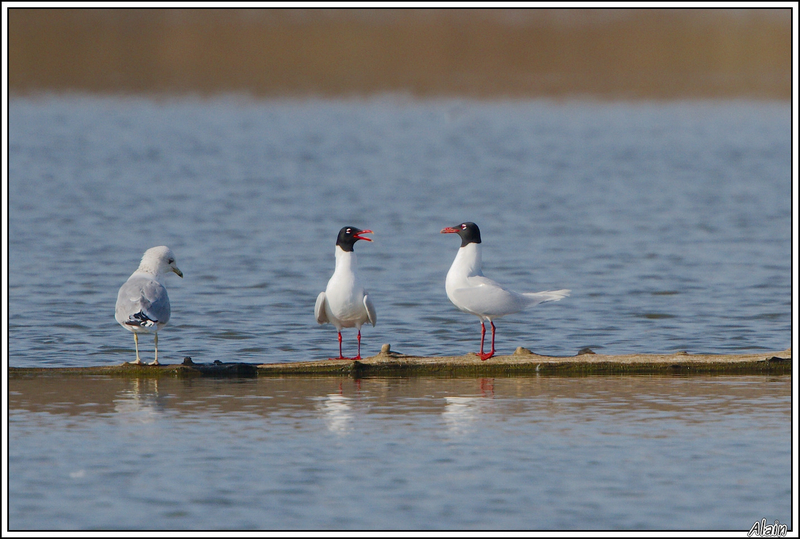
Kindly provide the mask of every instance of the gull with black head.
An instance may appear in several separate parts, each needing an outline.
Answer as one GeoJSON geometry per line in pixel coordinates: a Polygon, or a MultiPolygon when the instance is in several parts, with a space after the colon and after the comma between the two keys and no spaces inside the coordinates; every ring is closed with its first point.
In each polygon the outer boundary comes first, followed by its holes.
{"type": "Polygon", "coordinates": [[[355,243],[360,240],[373,241],[362,234],[372,233],[372,230],[363,230],[350,226],[345,226],[338,233],[335,250],[335,270],[328,283],[325,291],[318,295],[315,306],[315,318],[319,324],[331,323],[337,329],[339,348],[339,357],[330,359],[347,359],[360,360],[361,326],[369,322],[375,327],[377,318],[374,306],[367,292],[359,281],[356,271],[357,259],[353,249],[355,243]],[[346,358],[342,352],[342,328],[357,328],[358,352],[354,358],[346,358]]]}
{"type": "Polygon", "coordinates": [[[445,286],[447,295],[451,302],[462,311],[479,317],[481,321],[481,347],[479,356],[483,361],[495,355],[495,327],[493,320],[544,302],[557,301],[569,295],[570,289],[529,293],[521,293],[510,290],[483,275],[482,270],[481,236],[478,226],[472,222],[464,222],[457,226],[443,228],[440,233],[455,233],[461,237],[461,246],[447,274],[445,286]],[[491,351],[484,354],[485,321],[489,321],[492,329],[491,351]]]}

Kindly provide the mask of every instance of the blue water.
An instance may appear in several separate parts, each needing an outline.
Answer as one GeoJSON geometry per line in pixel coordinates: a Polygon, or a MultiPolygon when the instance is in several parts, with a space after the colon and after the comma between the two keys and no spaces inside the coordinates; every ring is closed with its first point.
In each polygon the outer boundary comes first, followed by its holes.
{"type": "MultiPolygon", "coordinates": [[[[375,355],[384,342],[409,355],[451,355],[478,350],[479,322],[451,306],[444,292],[444,277],[458,248],[458,239],[438,232],[468,219],[481,225],[485,274],[519,291],[570,288],[572,296],[498,321],[497,348],[503,354],[523,345],[540,354],[572,355],[585,346],[606,354],[674,352],[723,353],[786,350],[791,344],[791,192],[789,104],[744,101],[639,102],[412,100],[394,96],[362,100],[279,100],[59,96],[12,97],[9,109],[9,364],[16,367],[110,365],[133,359],[133,338],[114,321],[115,294],[149,246],[170,245],[186,278],[167,281],[173,314],[159,341],[160,360],[280,362],[325,358],[337,352],[335,330],[315,323],[313,304],[333,270],[335,233],[346,224],[374,230],[375,242],[356,244],[360,272],[378,311],[378,326],[363,329],[363,355],[375,355]]],[[[536,378],[463,379],[299,378],[244,380],[131,380],[100,377],[11,378],[9,390],[9,525],[11,529],[507,529],[511,530],[696,529],[748,530],[758,520],[791,524],[790,376],[536,378]]],[[[355,335],[345,331],[345,354],[355,352],[355,335]]],[[[152,339],[141,339],[142,358],[151,360],[152,339]]]]}
{"type": "Polygon", "coordinates": [[[459,379],[433,378],[382,379],[299,378],[232,380],[133,379],[59,377],[10,380],[9,467],[9,529],[69,529],[462,530],[747,530],[763,518],[791,526],[791,376],[741,376],[710,377],[594,376],[584,378],[554,377],[459,379]]]}
{"type": "MultiPolygon", "coordinates": [[[[378,326],[364,329],[363,354],[373,356],[384,342],[401,352],[420,355],[462,354],[479,348],[479,319],[455,310],[444,293],[444,277],[458,247],[457,238],[439,234],[441,228],[472,219],[482,228],[485,274],[518,291],[571,288],[572,296],[499,321],[497,347],[504,354],[522,345],[542,354],[571,355],[584,347],[611,354],[685,351],[715,353],[785,350],[791,343],[791,244],[790,105],[783,103],[738,101],[638,102],[412,100],[401,97],[343,100],[252,100],[244,97],[170,98],[42,96],[11,98],[9,110],[9,352],[12,366],[66,366],[116,364],[133,358],[133,338],[113,320],[116,293],[148,247],[165,244],[173,249],[186,278],[168,280],[173,315],[159,341],[162,360],[277,362],[325,358],[337,352],[335,329],[315,324],[312,306],[333,270],[333,250],[337,230],[346,224],[375,230],[375,242],[356,245],[361,275],[377,308],[378,326]]],[[[345,331],[345,354],[355,351],[355,334],[345,331]]],[[[143,360],[151,360],[152,339],[142,339],[143,360]]]]}

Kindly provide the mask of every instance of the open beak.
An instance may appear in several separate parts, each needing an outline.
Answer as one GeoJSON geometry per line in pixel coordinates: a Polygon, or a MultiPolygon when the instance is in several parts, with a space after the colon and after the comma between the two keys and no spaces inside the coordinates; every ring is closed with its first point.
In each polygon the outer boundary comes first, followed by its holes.
{"type": "Polygon", "coordinates": [[[179,277],[183,278],[183,274],[181,270],[176,267],[172,267],[172,271],[178,275],[179,277]]]}
{"type": "Polygon", "coordinates": [[[460,229],[452,227],[446,227],[442,229],[440,233],[459,233],[460,229]]]}
{"type": "Polygon", "coordinates": [[[372,241],[372,239],[366,237],[362,237],[361,234],[372,233],[374,232],[370,230],[362,230],[352,236],[357,240],[361,240],[372,241]]]}

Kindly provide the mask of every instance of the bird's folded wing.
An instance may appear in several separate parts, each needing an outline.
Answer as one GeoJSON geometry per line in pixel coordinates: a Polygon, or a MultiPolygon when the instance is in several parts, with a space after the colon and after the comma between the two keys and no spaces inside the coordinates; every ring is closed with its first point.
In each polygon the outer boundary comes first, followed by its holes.
{"type": "Polygon", "coordinates": [[[116,319],[122,323],[129,321],[141,320],[133,315],[144,314],[148,320],[166,323],[170,316],[170,305],[166,290],[157,280],[134,278],[128,280],[120,289],[115,310],[116,319]]]}
{"type": "Polygon", "coordinates": [[[170,304],[166,288],[157,281],[153,280],[144,285],[142,289],[142,303],[147,306],[141,310],[148,318],[159,323],[164,324],[169,320],[171,312],[170,304]]]}
{"type": "Polygon", "coordinates": [[[476,314],[490,316],[500,316],[521,310],[525,304],[521,299],[519,295],[498,285],[484,284],[456,289],[451,292],[453,301],[460,309],[469,311],[476,314]]]}
{"type": "Polygon", "coordinates": [[[365,295],[363,300],[365,308],[366,308],[369,322],[375,327],[377,319],[376,312],[373,304],[367,293],[365,295]]]}
{"type": "Polygon", "coordinates": [[[325,292],[320,292],[316,300],[315,307],[315,317],[318,324],[324,324],[329,322],[327,317],[326,310],[325,306],[326,300],[325,292]]]}

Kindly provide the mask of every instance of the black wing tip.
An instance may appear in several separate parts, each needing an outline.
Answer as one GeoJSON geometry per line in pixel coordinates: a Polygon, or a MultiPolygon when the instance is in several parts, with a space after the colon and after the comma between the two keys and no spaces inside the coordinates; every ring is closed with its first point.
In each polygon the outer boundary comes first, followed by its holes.
{"type": "Polygon", "coordinates": [[[147,315],[140,311],[140,312],[131,315],[124,325],[143,327],[141,326],[149,326],[157,323],[157,320],[150,319],[147,315]]]}

